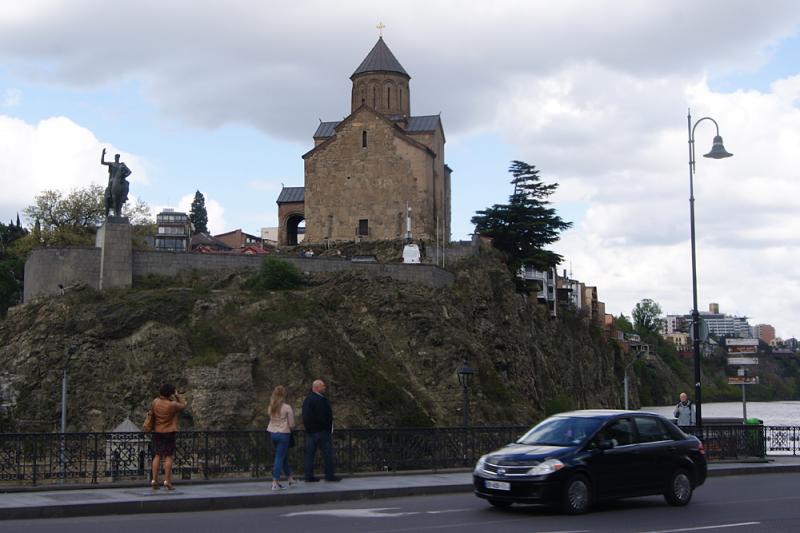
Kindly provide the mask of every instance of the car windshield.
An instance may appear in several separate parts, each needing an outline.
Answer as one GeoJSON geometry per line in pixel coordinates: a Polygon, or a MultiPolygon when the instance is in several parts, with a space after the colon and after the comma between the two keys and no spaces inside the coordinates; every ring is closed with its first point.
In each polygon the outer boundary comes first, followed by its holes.
{"type": "Polygon", "coordinates": [[[594,418],[578,417],[552,417],[537,425],[517,441],[517,443],[531,445],[572,446],[582,444],[598,429],[602,421],[594,418]]]}

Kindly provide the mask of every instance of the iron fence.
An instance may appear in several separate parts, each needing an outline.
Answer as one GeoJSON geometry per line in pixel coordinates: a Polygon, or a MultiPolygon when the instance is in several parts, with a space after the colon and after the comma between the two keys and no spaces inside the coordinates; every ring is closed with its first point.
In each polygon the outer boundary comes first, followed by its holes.
{"type": "MultiPolygon", "coordinates": [[[[0,435],[0,485],[63,483],[106,483],[127,479],[140,479],[147,476],[152,455],[151,436],[141,433],[96,432],[92,433],[36,433],[0,435]]],[[[334,460],[340,473],[422,470],[432,471],[469,466],[475,463],[481,454],[515,440],[526,431],[527,427],[501,427],[455,428],[338,429],[333,436],[334,460]]],[[[271,473],[274,449],[264,430],[242,430],[238,431],[187,431],[177,433],[173,472],[178,479],[205,479],[229,477],[266,477],[271,473]]],[[[302,469],[306,435],[299,430],[296,434],[297,445],[290,449],[290,464],[297,470],[302,469]]],[[[321,473],[321,463],[315,467],[321,473]]]]}
{"type": "Polygon", "coordinates": [[[691,427],[681,427],[684,432],[696,435],[703,442],[707,458],[711,460],[731,460],[749,458],[764,458],[767,454],[767,438],[768,428],[760,425],[705,425],[702,429],[691,427]]]}
{"type": "MultiPolygon", "coordinates": [[[[93,433],[48,433],[0,434],[0,486],[61,483],[109,483],[121,480],[147,479],[152,453],[150,435],[135,432],[125,433],[97,432],[93,433]]],[[[336,430],[333,440],[335,461],[339,472],[383,472],[418,470],[432,471],[472,466],[482,454],[515,440],[529,428],[510,427],[356,429],[336,430]]],[[[238,431],[194,431],[178,432],[173,475],[183,479],[206,479],[230,477],[267,478],[271,472],[274,449],[264,430],[242,430],[238,431]]],[[[738,459],[771,455],[800,455],[800,427],[786,426],[709,425],[704,427],[702,433],[691,428],[682,428],[703,438],[709,460],[738,459]]],[[[297,446],[290,449],[290,464],[298,471],[302,469],[305,434],[299,430],[296,434],[297,446]]],[[[317,464],[317,472],[321,472],[321,464],[317,464]]]]}

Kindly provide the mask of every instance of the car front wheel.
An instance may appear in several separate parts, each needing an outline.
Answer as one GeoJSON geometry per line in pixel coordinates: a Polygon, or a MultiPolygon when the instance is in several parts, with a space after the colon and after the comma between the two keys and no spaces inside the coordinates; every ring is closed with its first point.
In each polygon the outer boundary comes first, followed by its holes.
{"type": "Polygon", "coordinates": [[[589,509],[591,502],[591,488],[589,480],[583,475],[576,474],[569,478],[564,488],[561,505],[562,510],[564,513],[573,515],[585,513],[589,509]]]}
{"type": "Polygon", "coordinates": [[[684,469],[678,469],[671,475],[669,484],[664,494],[665,499],[668,504],[674,506],[686,506],[690,501],[693,494],[693,485],[689,473],[684,469]]]}

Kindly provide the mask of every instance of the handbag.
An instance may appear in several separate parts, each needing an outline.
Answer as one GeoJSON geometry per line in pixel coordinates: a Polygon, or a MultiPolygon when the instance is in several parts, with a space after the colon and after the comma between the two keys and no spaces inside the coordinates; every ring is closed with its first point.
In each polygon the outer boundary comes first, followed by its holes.
{"type": "Polygon", "coordinates": [[[154,431],[155,417],[153,410],[153,407],[151,406],[147,413],[144,421],[142,427],[143,432],[147,432],[148,433],[154,431]]]}

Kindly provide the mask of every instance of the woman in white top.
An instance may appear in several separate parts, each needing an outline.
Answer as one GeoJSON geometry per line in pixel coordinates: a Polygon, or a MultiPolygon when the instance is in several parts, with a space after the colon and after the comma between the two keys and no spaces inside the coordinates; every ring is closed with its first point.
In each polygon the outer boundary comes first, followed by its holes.
{"type": "Polygon", "coordinates": [[[295,426],[295,420],[291,406],[285,403],[286,395],[286,387],[279,385],[273,390],[269,406],[270,421],[267,429],[275,448],[275,456],[272,477],[272,490],[280,490],[286,488],[279,483],[282,469],[287,476],[289,486],[293,485],[294,481],[288,461],[288,450],[290,443],[291,433],[295,426]]]}

